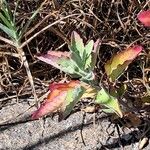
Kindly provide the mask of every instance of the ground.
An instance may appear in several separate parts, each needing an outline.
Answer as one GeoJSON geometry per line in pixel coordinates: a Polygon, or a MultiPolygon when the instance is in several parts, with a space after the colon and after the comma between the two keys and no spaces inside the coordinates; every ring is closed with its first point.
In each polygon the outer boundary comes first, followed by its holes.
{"type": "MultiPolygon", "coordinates": [[[[29,109],[31,106],[25,102],[15,104],[9,105],[2,109],[1,108],[0,115],[1,124],[0,127],[0,149],[3,150],[10,150],[8,149],[17,150],[54,150],[52,149],[61,150],[102,150],[109,149],[120,150],[124,149],[125,150],[129,149],[138,150],[142,133],[138,130],[133,128],[129,129],[130,128],[124,128],[123,130],[118,126],[114,124],[110,121],[111,116],[103,113],[91,114],[85,113],[81,111],[73,114],[66,120],[59,122],[57,115],[53,117],[48,117],[44,119],[36,120],[35,121],[30,119],[30,115],[36,108],[34,107],[29,109]],[[4,122],[9,121],[10,122],[4,122]]],[[[148,150],[150,146],[148,146],[143,149],[148,150]]]]}

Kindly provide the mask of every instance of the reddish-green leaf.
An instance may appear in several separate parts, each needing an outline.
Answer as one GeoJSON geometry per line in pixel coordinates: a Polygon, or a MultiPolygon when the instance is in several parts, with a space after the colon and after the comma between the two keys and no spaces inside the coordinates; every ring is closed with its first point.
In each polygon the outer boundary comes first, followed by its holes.
{"type": "Polygon", "coordinates": [[[49,52],[46,54],[44,54],[37,56],[38,59],[52,65],[53,66],[63,71],[72,75],[74,75],[74,77],[79,76],[77,75],[78,73],[78,68],[75,62],[73,61],[72,61],[71,57],[71,53],[69,52],[52,51],[51,51],[47,51],[49,52]]]}
{"type": "Polygon", "coordinates": [[[54,51],[48,51],[47,54],[44,54],[36,56],[38,59],[42,61],[55,67],[59,69],[61,69],[59,63],[60,59],[64,59],[68,60],[70,57],[71,53],[69,52],[54,51]]]}
{"type": "Polygon", "coordinates": [[[94,48],[91,54],[92,55],[91,68],[93,70],[96,64],[97,60],[98,52],[99,54],[100,44],[101,43],[100,39],[96,39],[98,40],[94,43],[94,48]]]}
{"type": "Polygon", "coordinates": [[[80,84],[79,82],[75,81],[70,81],[72,82],[62,84],[62,82],[59,87],[59,84],[54,85],[56,84],[51,85],[50,88],[51,92],[48,94],[47,98],[40,107],[39,109],[32,114],[32,119],[37,119],[44,116],[48,114],[56,111],[60,109],[61,109],[62,106],[65,101],[67,94],[68,91],[72,89],[73,89],[80,84]]]}
{"type": "Polygon", "coordinates": [[[113,56],[112,59],[108,61],[105,65],[105,69],[106,73],[110,78],[111,81],[115,81],[123,72],[128,66],[138,55],[142,50],[142,47],[137,45],[136,46],[130,47],[123,51],[119,53],[118,54],[113,56]]]}
{"type": "Polygon", "coordinates": [[[85,91],[85,88],[81,86],[77,86],[77,87],[68,91],[66,98],[63,104],[63,109],[64,109],[62,114],[62,118],[60,119],[63,119],[67,117],[71,112],[76,103],[80,100],[85,91]]]}
{"type": "Polygon", "coordinates": [[[97,91],[89,85],[85,83],[81,82],[77,80],[78,81],[71,81],[68,83],[56,83],[50,84],[49,88],[50,92],[47,97],[45,101],[41,104],[40,108],[32,114],[32,119],[37,119],[46,115],[50,113],[52,113],[56,111],[60,111],[63,116],[62,116],[63,118],[67,117],[76,103],[77,102],[82,98],[93,97],[96,95],[97,91]]]}
{"type": "Polygon", "coordinates": [[[32,119],[37,119],[46,115],[50,113],[54,112],[60,108],[63,103],[65,98],[67,94],[67,92],[65,91],[59,90],[55,89],[53,92],[49,93],[49,94],[46,100],[44,100],[46,101],[42,103],[39,109],[32,114],[32,119]]]}

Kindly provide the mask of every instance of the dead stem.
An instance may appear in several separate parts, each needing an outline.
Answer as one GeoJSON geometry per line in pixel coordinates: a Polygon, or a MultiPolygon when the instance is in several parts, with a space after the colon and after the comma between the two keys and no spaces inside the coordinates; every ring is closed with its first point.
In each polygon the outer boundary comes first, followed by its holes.
{"type": "Polygon", "coordinates": [[[20,58],[22,62],[23,63],[26,70],[27,75],[30,83],[31,87],[35,102],[36,102],[36,106],[38,107],[39,106],[37,97],[35,88],[32,75],[30,70],[28,62],[26,58],[26,56],[22,48],[17,48],[18,53],[20,54],[20,58]]]}
{"type": "Polygon", "coordinates": [[[20,48],[22,48],[32,40],[40,34],[44,32],[46,30],[55,25],[61,21],[74,16],[80,15],[82,14],[71,14],[73,15],[69,15],[60,19],[45,27],[43,29],[36,33],[26,41],[21,44],[20,48]]]}

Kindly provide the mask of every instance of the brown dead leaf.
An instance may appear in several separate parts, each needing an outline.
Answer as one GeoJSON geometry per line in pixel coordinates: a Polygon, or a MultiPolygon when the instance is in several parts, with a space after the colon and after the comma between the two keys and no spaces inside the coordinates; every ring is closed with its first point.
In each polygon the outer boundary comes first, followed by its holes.
{"type": "Polygon", "coordinates": [[[140,125],[142,121],[141,121],[140,117],[137,117],[139,116],[131,112],[127,112],[126,114],[125,112],[124,118],[125,120],[129,120],[127,121],[126,122],[125,126],[130,128],[131,127],[136,127],[140,125]]]}

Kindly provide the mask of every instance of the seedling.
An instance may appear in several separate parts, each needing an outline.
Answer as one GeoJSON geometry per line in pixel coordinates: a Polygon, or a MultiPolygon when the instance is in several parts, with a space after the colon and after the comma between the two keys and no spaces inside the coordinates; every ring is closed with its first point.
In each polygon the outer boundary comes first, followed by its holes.
{"type": "MultiPolygon", "coordinates": [[[[91,39],[85,46],[82,39],[76,32],[73,32],[71,36],[71,45],[68,46],[70,50],[69,52],[52,51],[48,51],[47,54],[38,55],[37,58],[63,71],[68,74],[72,77],[78,79],[75,81],[71,81],[67,83],[56,83],[50,84],[49,92],[48,96],[39,109],[32,114],[32,119],[37,119],[47,114],[55,111],[59,111],[61,115],[62,119],[66,118],[71,112],[76,103],[83,98],[93,98],[96,104],[102,105],[106,107],[108,112],[115,112],[118,116],[122,117],[123,113],[121,110],[118,100],[118,95],[124,92],[120,92],[116,90],[112,93],[109,93],[102,85],[98,86],[94,73],[94,69],[96,64],[97,56],[99,51],[100,45],[100,40],[98,39],[95,43],[91,39]]],[[[111,83],[118,79],[131,62],[135,59],[142,50],[141,46],[135,45],[137,46],[130,47],[114,56],[105,64],[105,71],[111,83]]]]}

